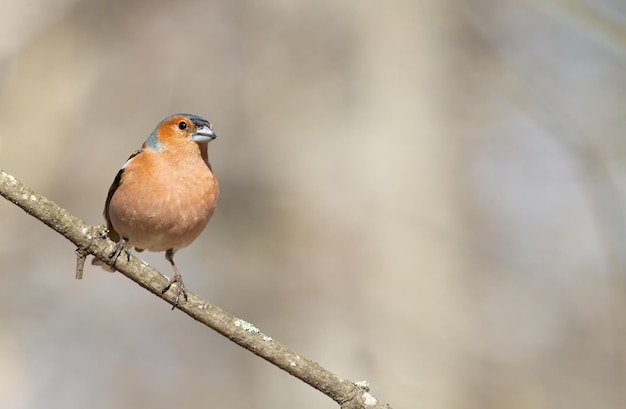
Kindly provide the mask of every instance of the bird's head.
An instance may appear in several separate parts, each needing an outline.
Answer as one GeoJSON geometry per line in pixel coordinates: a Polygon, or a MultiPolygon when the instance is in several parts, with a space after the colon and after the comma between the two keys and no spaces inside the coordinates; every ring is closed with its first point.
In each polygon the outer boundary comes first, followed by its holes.
{"type": "Polygon", "coordinates": [[[160,122],[144,144],[144,149],[150,149],[154,151],[161,151],[170,147],[175,147],[182,148],[187,147],[191,149],[195,146],[200,145],[202,151],[206,151],[206,144],[217,137],[212,128],[212,124],[207,120],[198,116],[190,114],[176,114],[166,118],[160,122]]]}

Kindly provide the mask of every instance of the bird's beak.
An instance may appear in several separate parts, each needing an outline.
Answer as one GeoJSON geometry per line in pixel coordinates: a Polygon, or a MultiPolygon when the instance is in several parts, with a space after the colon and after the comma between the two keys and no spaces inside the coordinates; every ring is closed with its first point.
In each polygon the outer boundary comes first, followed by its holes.
{"type": "Polygon", "coordinates": [[[207,143],[216,138],[217,137],[215,133],[207,126],[203,126],[199,128],[198,128],[194,134],[192,136],[192,140],[199,143],[207,143]]]}

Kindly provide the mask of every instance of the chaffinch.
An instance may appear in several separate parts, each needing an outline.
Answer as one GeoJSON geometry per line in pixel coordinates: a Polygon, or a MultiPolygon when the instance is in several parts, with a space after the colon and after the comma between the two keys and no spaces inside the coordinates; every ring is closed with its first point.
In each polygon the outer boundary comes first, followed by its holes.
{"type": "Polygon", "coordinates": [[[173,258],[176,251],[189,245],[197,238],[207,225],[216,208],[219,192],[218,182],[208,161],[208,142],[216,138],[210,122],[198,116],[187,114],[177,114],[166,118],[155,128],[141,148],[133,153],[117,174],[109,190],[104,211],[110,238],[118,242],[112,255],[113,267],[121,251],[125,250],[129,256],[132,246],[138,251],[147,250],[157,252],[165,251],[165,256],[174,269],[174,276],[162,291],[163,294],[176,282],[176,297],[173,308],[177,307],[181,293],[187,299],[182,277],[175,264],[173,258]]]}

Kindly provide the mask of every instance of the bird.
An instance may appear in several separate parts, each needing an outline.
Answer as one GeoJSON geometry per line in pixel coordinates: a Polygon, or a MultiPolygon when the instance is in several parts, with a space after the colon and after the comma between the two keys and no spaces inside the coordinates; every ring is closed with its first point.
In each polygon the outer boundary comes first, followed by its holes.
{"type": "MultiPolygon", "coordinates": [[[[180,273],[174,261],[174,255],[177,251],[190,245],[204,230],[215,211],[219,194],[219,184],[208,159],[208,143],[217,137],[209,121],[196,115],[181,113],[169,116],[160,122],[139,149],[132,153],[116,175],[107,195],[104,211],[109,238],[117,243],[111,257],[112,270],[120,253],[125,250],[129,259],[132,247],[139,251],[165,252],[165,257],[173,268],[174,276],[162,290],[162,295],[176,283],[176,296],[172,309],[178,306],[181,295],[187,300],[186,290],[180,273]]],[[[95,258],[93,264],[104,264],[95,258]]]]}

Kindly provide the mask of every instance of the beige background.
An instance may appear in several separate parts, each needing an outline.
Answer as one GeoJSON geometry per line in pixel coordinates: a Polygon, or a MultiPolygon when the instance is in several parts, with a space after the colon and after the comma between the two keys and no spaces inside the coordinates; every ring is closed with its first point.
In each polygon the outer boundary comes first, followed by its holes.
{"type": "MultiPolygon", "coordinates": [[[[177,263],[189,288],[348,379],[370,381],[373,394],[397,408],[626,408],[626,267],[624,207],[626,8],[621,1],[368,1],[262,2],[31,0],[3,2],[0,15],[0,167],[91,224],[100,224],[105,195],[117,170],[163,117],[182,110],[211,119],[219,138],[209,146],[211,161],[221,183],[222,197],[210,227],[193,245],[177,254],[177,263]]],[[[0,209],[0,408],[138,408],[209,407],[250,408],[336,408],[333,401],[197,324],[121,276],[88,267],[83,281],[74,281],[74,248],[59,236],[2,199],[0,209]]],[[[172,272],[162,253],[141,255],[169,276],[172,272]]]]}

